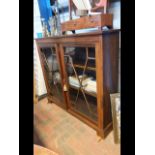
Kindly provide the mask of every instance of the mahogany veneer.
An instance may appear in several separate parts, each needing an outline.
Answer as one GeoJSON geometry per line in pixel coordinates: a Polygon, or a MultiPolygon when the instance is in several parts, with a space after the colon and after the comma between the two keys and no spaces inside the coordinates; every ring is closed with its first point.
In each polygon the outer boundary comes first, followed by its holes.
{"type": "MultiPolygon", "coordinates": [[[[36,39],[37,46],[43,72],[46,86],[48,94],[48,98],[49,102],[53,102],[57,104],[66,110],[70,113],[84,122],[96,130],[98,135],[105,138],[108,133],[112,130],[112,119],[110,99],[110,93],[117,93],[118,83],[118,63],[119,41],[119,31],[121,30],[115,29],[104,31],[99,31],[82,34],[76,34],[64,36],[44,38],[40,39],[36,39]],[[96,111],[96,116],[89,116],[89,112],[84,109],[85,103],[83,103],[84,99],[80,98],[80,99],[75,106],[72,103],[73,92],[77,90],[70,87],[68,81],[68,76],[66,64],[65,53],[65,49],[73,46],[75,50],[78,49],[77,54],[81,52],[85,49],[91,50],[91,52],[95,52],[95,56],[94,58],[96,63],[94,67],[89,67],[88,72],[92,73],[96,78],[97,87],[97,91],[96,95],[87,92],[84,94],[91,98],[93,98],[89,101],[94,103],[91,106],[93,112],[96,111]],[[58,86],[59,91],[62,95],[61,94],[59,98],[56,94],[56,88],[48,82],[48,79],[45,68],[45,62],[43,61],[42,48],[48,48],[52,48],[51,47],[55,49],[54,54],[58,63],[59,68],[59,72],[61,76],[61,85],[58,86]],[[74,107],[79,106],[78,110],[74,107]]],[[[83,69],[82,65],[75,64],[74,66],[79,69],[83,69]]]]}

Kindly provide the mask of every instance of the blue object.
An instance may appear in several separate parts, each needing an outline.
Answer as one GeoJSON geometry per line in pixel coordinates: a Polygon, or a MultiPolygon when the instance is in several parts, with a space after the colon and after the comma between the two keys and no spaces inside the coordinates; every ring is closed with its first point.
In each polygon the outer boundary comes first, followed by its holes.
{"type": "Polygon", "coordinates": [[[37,33],[37,38],[43,38],[43,37],[42,33],[37,33]]]}
{"type": "Polygon", "coordinates": [[[40,12],[41,18],[44,18],[46,23],[48,25],[48,29],[50,32],[50,27],[48,23],[49,18],[52,17],[52,10],[50,4],[50,0],[38,0],[38,3],[40,12]]]}

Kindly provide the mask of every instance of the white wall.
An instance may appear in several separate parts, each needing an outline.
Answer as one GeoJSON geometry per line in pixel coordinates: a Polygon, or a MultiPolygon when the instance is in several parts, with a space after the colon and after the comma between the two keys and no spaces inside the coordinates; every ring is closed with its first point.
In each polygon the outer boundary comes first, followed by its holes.
{"type": "MultiPolygon", "coordinates": [[[[41,96],[42,95],[46,93],[47,93],[47,92],[44,80],[42,71],[41,67],[41,63],[40,62],[38,53],[35,41],[34,42],[34,68],[35,76],[37,83],[37,95],[41,96]]],[[[41,33],[42,31],[41,21],[40,18],[40,14],[37,0],[34,0],[34,38],[37,38],[37,33],[41,33]]]]}
{"type": "Polygon", "coordinates": [[[34,15],[33,21],[34,19],[34,38],[37,38],[37,33],[41,33],[42,32],[42,28],[41,24],[40,15],[39,9],[38,2],[37,0],[34,0],[34,13],[33,17],[34,15]]]}
{"type": "Polygon", "coordinates": [[[34,40],[34,68],[35,76],[37,83],[37,95],[40,96],[47,93],[46,87],[45,84],[42,70],[40,61],[36,46],[36,42],[34,40]]]}
{"type": "Polygon", "coordinates": [[[112,4],[111,2],[109,9],[109,13],[112,13],[113,15],[113,24],[114,28],[121,28],[121,14],[120,16],[121,3],[119,2],[113,2],[112,4]]]}

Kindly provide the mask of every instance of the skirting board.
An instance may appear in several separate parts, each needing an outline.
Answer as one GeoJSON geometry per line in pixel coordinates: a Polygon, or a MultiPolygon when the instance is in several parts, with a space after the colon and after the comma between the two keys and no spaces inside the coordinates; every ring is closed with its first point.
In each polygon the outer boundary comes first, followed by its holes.
{"type": "Polygon", "coordinates": [[[38,101],[42,100],[43,98],[47,97],[47,93],[39,96],[38,97],[38,101]]]}

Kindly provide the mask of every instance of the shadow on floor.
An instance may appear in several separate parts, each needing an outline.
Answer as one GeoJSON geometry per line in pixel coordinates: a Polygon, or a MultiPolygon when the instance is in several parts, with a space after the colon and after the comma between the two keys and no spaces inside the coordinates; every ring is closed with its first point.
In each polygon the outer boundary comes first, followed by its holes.
{"type": "Polygon", "coordinates": [[[39,137],[39,136],[34,126],[33,135],[33,143],[44,147],[44,144],[39,137]]]}

